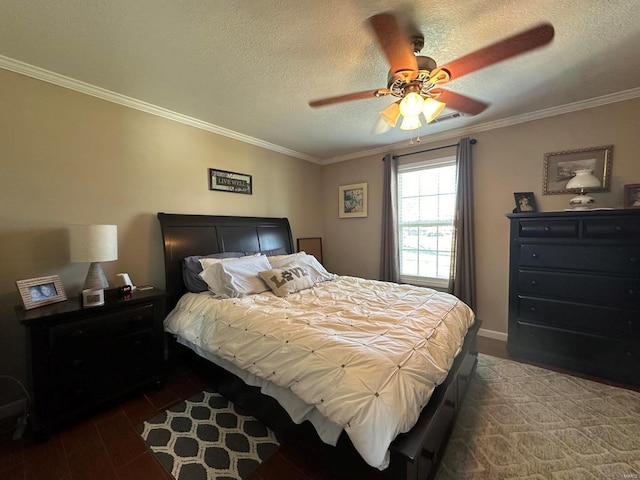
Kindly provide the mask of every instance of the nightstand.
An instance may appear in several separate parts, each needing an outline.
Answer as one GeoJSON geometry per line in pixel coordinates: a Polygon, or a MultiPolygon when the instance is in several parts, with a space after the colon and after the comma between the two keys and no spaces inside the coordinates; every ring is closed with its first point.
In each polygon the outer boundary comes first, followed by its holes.
{"type": "Polygon", "coordinates": [[[33,399],[30,421],[35,437],[45,437],[52,431],[87,412],[141,388],[162,384],[165,368],[163,321],[166,313],[166,295],[164,291],[153,289],[144,291],[134,291],[129,299],[117,299],[97,307],[83,307],[80,297],[27,311],[20,307],[16,308],[18,320],[28,328],[28,353],[33,399]]]}

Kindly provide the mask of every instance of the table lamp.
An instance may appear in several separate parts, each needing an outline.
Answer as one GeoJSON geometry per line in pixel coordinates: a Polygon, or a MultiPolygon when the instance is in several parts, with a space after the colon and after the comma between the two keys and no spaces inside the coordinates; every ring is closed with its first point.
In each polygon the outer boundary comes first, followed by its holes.
{"type": "Polygon", "coordinates": [[[593,169],[581,169],[575,171],[574,177],[570,179],[566,185],[566,189],[579,191],[578,195],[571,199],[569,203],[573,210],[589,210],[595,202],[594,198],[585,194],[585,189],[590,188],[595,188],[600,187],[601,184],[599,179],[593,175],[593,169]]]}
{"type": "Polygon", "coordinates": [[[102,290],[109,287],[106,277],[99,262],[112,261],[118,259],[117,250],[117,225],[72,225],[70,228],[70,256],[72,262],[91,262],[82,290],[102,290]]]}

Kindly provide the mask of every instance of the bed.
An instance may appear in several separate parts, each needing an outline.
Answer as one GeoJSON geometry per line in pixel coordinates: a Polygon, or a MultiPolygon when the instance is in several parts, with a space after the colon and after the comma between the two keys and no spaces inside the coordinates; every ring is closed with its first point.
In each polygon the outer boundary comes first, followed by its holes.
{"type": "MultiPolygon", "coordinates": [[[[270,367],[277,361],[272,377],[261,375],[259,366],[246,357],[252,353],[245,345],[238,344],[238,357],[244,357],[236,362],[235,343],[221,340],[215,348],[208,348],[223,329],[216,327],[216,334],[207,338],[210,323],[197,324],[199,335],[189,335],[189,328],[179,331],[177,317],[181,318],[188,312],[187,325],[194,325],[197,318],[204,318],[206,309],[221,308],[227,317],[216,311],[215,318],[234,318],[217,323],[226,327],[247,316],[244,311],[257,312],[262,322],[250,321],[249,333],[265,325],[265,315],[288,315],[277,310],[278,304],[298,313],[287,321],[280,340],[303,336],[294,326],[313,330],[321,322],[313,315],[324,315],[322,307],[328,305],[326,299],[337,298],[344,292],[365,308],[369,307],[373,298],[414,298],[419,288],[408,286],[397,286],[351,277],[336,277],[298,293],[281,298],[268,292],[239,299],[211,300],[207,294],[188,293],[183,280],[183,262],[186,257],[231,252],[275,252],[286,255],[294,253],[290,224],[286,218],[234,217],[158,213],[164,246],[166,288],[168,296],[169,315],[166,323],[180,344],[240,378],[249,391],[262,390],[259,419],[286,418],[285,410],[296,424],[307,419],[313,424],[320,438],[329,444],[343,428],[367,463],[388,473],[388,478],[413,480],[433,478],[477,362],[475,340],[480,324],[471,311],[468,320],[457,318],[466,307],[450,297],[433,293],[429,305],[442,308],[447,321],[437,320],[446,327],[443,331],[430,331],[434,339],[430,345],[452,343],[452,353],[441,361],[447,363],[447,370],[437,373],[443,367],[436,365],[429,381],[434,383],[427,396],[413,384],[413,377],[424,375],[422,369],[415,366],[426,364],[409,344],[410,358],[422,360],[394,376],[405,380],[396,383],[407,386],[406,391],[394,394],[396,398],[415,397],[419,409],[409,421],[387,444],[383,461],[379,444],[374,446],[371,454],[360,440],[385,425],[385,416],[376,410],[378,397],[384,396],[377,386],[371,387],[373,411],[362,415],[374,420],[373,424],[353,420],[354,416],[342,418],[343,411],[335,406],[339,403],[354,404],[359,413],[362,399],[338,392],[309,392],[310,386],[328,383],[321,373],[328,367],[320,365],[316,373],[315,358],[311,355],[297,356],[295,362],[286,359],[274,347],[266,364],[270,367]],[[284,368],[287,363],[304,365],[304,369],[289,374],[287,382],[275,375],[278,368],[284,368]],[[303,298],[313,307],[301,313],[299,305],[290,303],[303,298]],[[290,405],[296,401],[309,408],[301,412],[290,405]],[[279,410],[272,415],[264,411],[279,410]],[[334,394],[339,401],[330,400],[334,394]],[[463,330],[457,326],[465,322],[463,330]],[[200,344],[200,337],[208,340],[200,344]],[[375,294],[368,292],[380,288],[375,294]],[[296,389],[299,384],[307,387],[296,389]]],[[[243,388],[221,392],[232,401],[241,401],[246,394],[243,388]]],[[[332,333],[343,342],[351,337],[351,332],[332,333]]],[[[307,347],[297,347],[312,353],[315,340],[310,339],[307,347]]],[[[382,314],[367,310],[375,319],[384,322],[382,314]]],[[[398,372],[406,365],[398,363],[398,372]]],[[[427,355],[430,360],[440,353],[427,355]]]]}

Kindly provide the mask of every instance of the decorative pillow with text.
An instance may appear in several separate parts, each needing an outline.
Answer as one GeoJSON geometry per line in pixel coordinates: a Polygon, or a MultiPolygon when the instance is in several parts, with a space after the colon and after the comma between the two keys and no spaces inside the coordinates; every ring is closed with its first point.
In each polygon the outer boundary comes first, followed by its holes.
{"type": "Polygon", "coordinates": [[[275,294],[280,297],[284,297],[288,295],[314,286],[314,282],[308,271],[302,266],[293,263],[284,268],[279,268],[263,271],[259,273],[260,276],[275,294]]]}

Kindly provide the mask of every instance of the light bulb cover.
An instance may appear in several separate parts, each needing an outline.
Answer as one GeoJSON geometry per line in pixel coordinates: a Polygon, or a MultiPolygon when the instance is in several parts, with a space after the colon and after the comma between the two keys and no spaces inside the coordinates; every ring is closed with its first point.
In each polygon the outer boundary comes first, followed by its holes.
{"type": "Polygon", "coordinates": [[[403,130],[414,130],[419,128],[423,125],[422,124],[418,115],[414,116],[404,116],[403,119],[402,123],[400,127],[403,130]]]}
{"type": "Polygon", "coordinates": [[[391,127],[395,127],[400,116],[401,115],[400,110],[400,101],[391,104],[386,108],[380,112],[380,117],[391,127]]]}
{"type": "Polygon", "coordinates": [[[423,111],[425,99],[418,93],[414,92],[410,92],[400,101],[400,113],[405,117],[416,117],[423,111]]]}
{"type": "Polygon", "coordinates": [[[445,107],[446,103],[439,101],[429,97],[424,100],[424,106],[422,112],[424,115],[427,123],[429,123],[435,119],[442,111],[445,107]]]}

